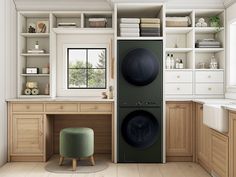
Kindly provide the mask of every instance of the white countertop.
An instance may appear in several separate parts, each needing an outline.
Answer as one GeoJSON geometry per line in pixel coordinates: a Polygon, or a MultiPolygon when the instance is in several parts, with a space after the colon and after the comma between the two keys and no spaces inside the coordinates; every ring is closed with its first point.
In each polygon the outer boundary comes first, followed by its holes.
{"type": "Polygon", "coordinates": [[[56,97],[54,98],[14,98],[6,99],[7,102],[32,102],[30,101],[35,102],[65,102],[63,101],[68,102],[74,102],[81,101],[88,102],[92,101],[97,102],[114,102],[114,99],[103,99],[100,97],[56,97]]]}

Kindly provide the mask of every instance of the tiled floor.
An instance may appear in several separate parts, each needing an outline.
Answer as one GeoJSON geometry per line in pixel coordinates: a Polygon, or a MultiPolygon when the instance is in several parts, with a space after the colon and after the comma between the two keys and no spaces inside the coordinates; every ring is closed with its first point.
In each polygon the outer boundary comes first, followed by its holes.
{"type": "Polygon", "coordinates": [[[189,162],[174,162],[163,164],[117,164],[109,163],[109,168],[103,171],[97,173],[83,174],[58,174],[47,172],[44,168],[46,163],[18,162],[8,163],[0,168],[0,177],[210,177],[210,175],[202,168],[197,164],[189,162]]]}

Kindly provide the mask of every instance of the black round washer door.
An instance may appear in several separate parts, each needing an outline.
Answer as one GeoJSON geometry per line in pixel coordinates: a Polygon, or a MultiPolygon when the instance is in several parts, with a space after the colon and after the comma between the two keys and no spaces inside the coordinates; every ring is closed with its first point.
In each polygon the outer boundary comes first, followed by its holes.
{"type": "Polygon", "coordinates": [[[147,85],[151,83],[157,76],[160,68],[159,63],[155,55],[149,50],[142,48],[137,48],[128,52],[124,59],[122,63],[122,73],[125,79],[125,80],[134,85],[141,86],[147,85]]]}
{"type": "Polygon", "coordinates": [[[122,135],[126,142],[130,145],[137,148],[147,148],[154,144],[156,142],[159,126],[159,124],[156,118],[150,113],[146,111],[141,110],[137,110],[127,115],[122,123],[121,132],[122,130],[122,135]]]}

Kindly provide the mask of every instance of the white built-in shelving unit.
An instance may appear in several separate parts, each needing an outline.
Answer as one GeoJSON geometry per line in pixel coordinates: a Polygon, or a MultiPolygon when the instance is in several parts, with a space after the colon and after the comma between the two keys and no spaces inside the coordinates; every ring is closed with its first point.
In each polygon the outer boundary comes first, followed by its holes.
{"type": "Polygon", "coordinates": [[[57,48],[56,42],[58,34],[62,35],[73,34],[107,34],[112,35],[114,34],[113,19],[113,11],[46,11],[19,11],[18,14],[18,90],[17,88],[19,98],[33,98],[52,97],[56,96],[56,68],[57,48]],[[31,23],[35,24],[39,21],[48,21],[48,31],[45,33],[28,33],[28,28],[31,23]],[[93,17],[98,18],[106,18],[107,22],[106,27],[102,28],[93,28],[89,27],[88,19],[93,17]],[[39,90],[39,95],[25,95],[24,92],[26,85],[27,81],[37,82],[39,90]],[[28,49],[34,49],[35,42],[38,41],[40,48],[45,50],[45,53],[41,53],[37,54],[27,53],[28,49]],[[58,22],[71,22],[76,23],[76,28],[58,28],[58,22]],[[26,67],[35,67],[39,68],[39,74],[26,74],[26,67]],[[48,66],[49,67],[50,74],[42,74],[42,68],[48,66]],[[49,84],[50,88],[50,92],[47,96],[44,91],[47,84],[49,84]]]}
{"type": "Polygon", "coordinates": [[[165,81],[165,87],[166,85],[165,93],[167,99],[180,98],[218,98],[224,96],[224,86],[225,52],[225,13],[224,9],[213,9],[215,10],[207,9],[166,9],[166,17],[180,17],[189,16],[191,20],[191,25],[188,27],[166,27],[164,30],[166,34],[166,54],[173,54],[174,58],[178,58],[183,60],[184,65],[184,69],[165,69],[166,76],[165,81]],[[194,27],[199,18],[204,18],[209,25],[209,17],[217,15],[221,20],[221,28],[211,27],[194,27]],[[196,41],[200,39],[209,39],[213,38],[221,42],[221,48],[196,48],[195,45],[196,41]],[[214,55],[217,60],[219,67],[218,69],[199,69],[199,63],[203,62],[208,65],[212,56],[214,55]]]}

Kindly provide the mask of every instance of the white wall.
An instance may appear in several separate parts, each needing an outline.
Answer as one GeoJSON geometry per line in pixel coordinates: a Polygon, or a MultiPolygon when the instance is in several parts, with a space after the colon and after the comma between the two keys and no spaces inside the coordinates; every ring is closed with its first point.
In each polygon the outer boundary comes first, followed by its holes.
{"type": "Polygon", "coordinates": [[[15,6],[12,0],[0,0],[0,20],[1,24],[0,33],[0,79],[1,82],[0,87],[0,166],[4,164],[7,160],[7,107],[5,99],[15,96],[16,90],[16,13],[15,6]]]}
{"type": "MultiPolygon", "coordinates": [[[[229,26],[232,21],[236,19],[236,3],[233,4],[229,7],[226,9],[226,45],[229,46],[230,37],[229,35],[229,31],[230,27],[229,26]]],[[[227,76],[226,81],[227,81],[226,86],[226,98],[236,99],[236,90],[235,88],[231,88],[228,86],[229,80],[229,47],[226,47],[226,78],[227,76]]]]}

